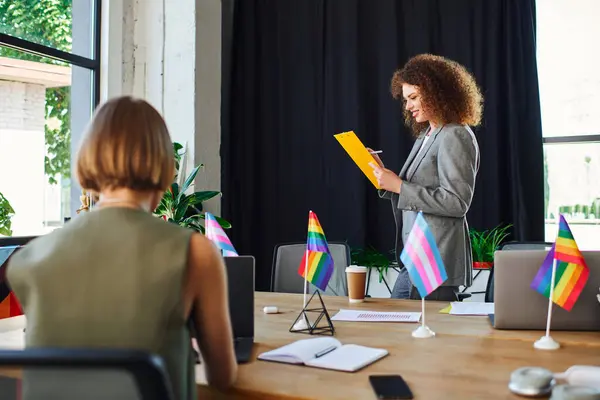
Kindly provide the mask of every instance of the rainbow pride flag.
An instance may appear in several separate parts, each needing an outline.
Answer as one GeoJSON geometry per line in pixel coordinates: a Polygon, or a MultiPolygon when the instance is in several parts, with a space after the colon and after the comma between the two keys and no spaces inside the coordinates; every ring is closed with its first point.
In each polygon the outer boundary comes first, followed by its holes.
{"type": "Polygon", "coordinates": [[[307,242],[306,250],[299,266],[298,273],[305,279],[305,270],[308,269],[308,273],[306,279],[321,290],[325,291],[334,270],[334,262],[329,250],[324,232],[315,213],[310,210],[309,215],[307,242]]]}
{"type": "Polygon", "coordinates": [[[210,240],[222,251],[222,255],[226,257],[238,256],[238,254],[227,235],[225,233],[223,229],[214,216],[211,213],[207,212],[205,214],[205,236],[210,240]]]}
{"type": "Polygon", "coordinates": [[[553,295],[552,301],[569,312],[577,300],[587,282],[589,275],[589,270],[585,261],[574,239],[568,224],[562,215],[560,215],[559,228],[558,234],[554,244],[544,260],[537,274],[531,284],[531,287],[549,299],[554,260],[556,260],[556,266],[553,295]]]}
{"type": "Polygon", "coordinates": [[[422,213],[423,212],[419,212],[407,239],[400,257],[409,274],[410,279],[412,283],[417,289],[421,297],[424,298],[440,286],[447,280],[447,274],[433,235],[422,213]]]}

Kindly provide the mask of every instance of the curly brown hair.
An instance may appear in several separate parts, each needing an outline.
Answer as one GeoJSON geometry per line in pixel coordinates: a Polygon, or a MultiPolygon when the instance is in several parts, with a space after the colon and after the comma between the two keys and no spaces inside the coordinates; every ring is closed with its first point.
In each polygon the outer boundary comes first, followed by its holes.
{"type": "Polygon", "coordinates": [[[429,114],[435,116],[436,122],[444,124],[453,123],[477,126],[481,120],[483,104],[483,96],[474,78],[466,68],[458,63],[440,56],[428,54],[421,54],[412,58],[400,69],[395,72],[391,81],[391,93],[395,99],[402,99],[405,122],[416,136],[428,126],[428,122],[418,123],[412,118],[411,113],[406,110],[406,101],[403,97],[402,90],[402,85],[406,83],[418,87],[422,103],[429,114]]]}

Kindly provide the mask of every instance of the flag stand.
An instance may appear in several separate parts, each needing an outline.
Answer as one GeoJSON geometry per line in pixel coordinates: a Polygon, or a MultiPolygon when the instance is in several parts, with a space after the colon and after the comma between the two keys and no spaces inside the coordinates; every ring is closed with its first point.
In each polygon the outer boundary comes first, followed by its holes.
{"type": "MultiPolygon", "coordinates": [[[[553,339],[550,335],[550,330],[552,314],[554,289],[556,273],[557,263],[556,255],[553,260],[551,277],[550,284],[549,300],[547,319],[547,323],[545,336],[543,336],[534,343],[534,348],[542,350],[556,350],[560,348],[560,344],[553,339]]],[[[561,217],[560,210],[558,210],[557,215],[557,222],[558,228],[557,237],[559,236],[560,230],[560,219],[561,217]]]]}
{"type": "Polygon", "coordinates": [[[289,332],[298,333],[303,333],[313,335],[327,335],[334,336],[335,330],[326,308],[318,290],[316,290],[305,305],[289,330],[289,332]],[[313,308],[308,308],[308,306],[314,298],[315,294],[318,296],[321,307],[313,308]],[[318,313],[318,315],[313,323],[311,324],[307,313],[318,313]],[[325,326],[318,326],[323,321],[325,326]]]}
{"type": "Polygon", "coordinates": [[[534,343],[534,348],[542,350],[556,350],[560,348],[560,344],[553,339],[550,335],[550,329],[552,313],[554,288],[557,262],[555,257],[553,261],[551,279],[550,286],[549,301],[547,319],[547,323],[545,336],[543,336],[534,343]]]}
{"type": "MultiPolygon", "coordinates": [[[[307,277],[308,273],[308,247],[305,252],[305,258],[304,279],[303,302],[303,310],[305,310],[307,305],[308,279],[307,277]]],[[[306,318],[301,319],[297,318],[295,323],[292,329],[295,331],[302,331],[310,328],[306,318]]]]}
{"type": "Polygon", "coordinates": [[[416,338],[430,338],[435,336],[435,332],[432,331],[425,323],[425,300],[426,299],[422,298],[422,307],[421,326],[420,326],[412,332],[412,336],[416,338]]]}

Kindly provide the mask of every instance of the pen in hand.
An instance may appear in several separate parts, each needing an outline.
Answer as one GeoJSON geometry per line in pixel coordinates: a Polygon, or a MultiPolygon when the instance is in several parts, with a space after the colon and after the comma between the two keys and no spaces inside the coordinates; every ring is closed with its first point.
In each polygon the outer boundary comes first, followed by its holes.
{"type": "Polygon", "coordinates": [[[369,151],[370,154],[379,154],[384,152],[382,150],[378,150],[376,151],[369,151]]]}

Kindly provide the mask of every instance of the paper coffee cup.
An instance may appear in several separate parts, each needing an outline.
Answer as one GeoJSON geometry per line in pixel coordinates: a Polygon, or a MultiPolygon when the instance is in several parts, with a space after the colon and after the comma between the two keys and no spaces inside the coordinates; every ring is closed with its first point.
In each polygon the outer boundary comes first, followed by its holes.
{"type": "Polygon", "coordinates": [[[348,289],[348,295],[350,303],[360,303],[364,301],[365,295],[366,280],[367,272],[367,268],[363,266],[350,265],[346,269],[348,289]]]}

